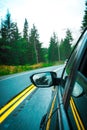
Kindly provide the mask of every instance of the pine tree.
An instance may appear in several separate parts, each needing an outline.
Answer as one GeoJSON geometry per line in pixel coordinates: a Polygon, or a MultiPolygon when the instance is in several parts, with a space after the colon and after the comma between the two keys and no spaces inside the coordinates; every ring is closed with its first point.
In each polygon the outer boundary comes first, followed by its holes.
{"type": "Polygon", "coordinates": [[[72,44],[73,38],[71,32],[69,29],[67,29],[65,38],[62,40],[61,39],[60,49],[61,55],[60,53],[61,57],[62,60],[68,59],[72,49],[71,46],[71,42],[72,44]]]}
{"type": "Polygon", "coordinates": [[[29,60],[31,64],[38,63],[41,61],[41,51],[42,53],[41,48],[42,44],[39,40],[39,36],[38,31],[35,26],[34,24],[32,29],[31,27],[31,30],[29,38],[29,53],[28,51],[29,60]]]}
{"type": "Polygon", "coordinates": [[[3,21],[2,19],[1,26],[1,37],[7,41],[10,41],[10,30],[11,24],[11,20],[10,16],[11,16],[9,12],[10,11],[7,11],[6,20],[3,21]]]}
{"type": "Polygon", "coordinates": [[[28,34],[28,30],[29,26],[28,28],[28,22],[26,18],[25,19],[23,32],[23,37],[27,42],[29,37],[28,34]]]}
{"type": "Polygon", "coordinates": [[[4,64],[10,64],[11,62],[11,55],[10,55],[12,47],[11,49],[11,37],[12,39],[11,30],[11,16],[8,10],[7,12],[6,19],[4,20],[2,20],[1,25],[1,35],[0,48],[1,52],[0,53],[1,53],[1,57],[0,58],[1,58],[1,62],[4,64]]]}
{"type": "Polygon", "coordinates": [[[16,56],[14,55],[15,53],[15,47],[16,47],[15,43],[19,38],[20,40],[20,35],[18,30],[17,23],[13,22],[12,23],[11,17],[11,13],[10,15],[9,11],[7,11],[6,18],[6,19],[1,21],[1,32],[0,47],[0,60],[1,64],[15,64],[16,56]]]}
{"type": "Polygon", "coordinates": [[[70,45],[73,40],[72,34],[70,30],[68,29],[67,29],[66,34],[66,38],[68,41],[70,45]]]}
{"type": "Polygon", "coordinates": [[[48,48],[41,48],[41,62],[47,62],[48,64],[48,48]]]}
{"type": "Polygon", "coordinates": [[[23,33],[23,38],[19,32],[17,25],[17,23],[13,22],[11,19],[11,15],[8,10],[7,12],[6,17],[7,18],[1,20],[0,33],[0,64],[16,65],[33,64],[45,61],[44,50],[42,47],[42,43],[39,40],[39,36],[38,31],[35,26],[34,24],[33,27],[32,26],[30,34],[28,37],[28,24],[27,19],[25,19],[23,33]]]}
{"type": "Polygon", "coordinates": [[[85,3],[85,9],[84,13],[85,13],[83,18],[81,30],[82,29],[83,31],[86,26],[87,28],[87,0],[85,3]]]}
{"type": "Polygon", "coordinates": [[[56,35],[54,31],[52,38],[51,36],[50,41],[50,43],[48,51],[48,61],[50,62],[54,62],[59,60],[59,58],[58,53],[59,55],[58,50],[59,50],[58,47],[58,40],[56,35]]]}

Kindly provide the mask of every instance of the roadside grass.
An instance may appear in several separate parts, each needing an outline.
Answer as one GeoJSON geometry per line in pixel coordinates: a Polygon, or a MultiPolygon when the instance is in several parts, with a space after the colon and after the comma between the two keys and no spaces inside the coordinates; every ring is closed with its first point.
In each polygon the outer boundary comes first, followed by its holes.
{"type": "Polygon", "coordinates": [[[9,65],[11,66],[5,65],[0,65],[0,76],[11,74],[22,72],[36,69],[46,67],[57,65],[63,64],[65,62],[61,61],[60,62],[50,63],[40,63],[32,65],[21,65],[15,66],[9,65]]]}

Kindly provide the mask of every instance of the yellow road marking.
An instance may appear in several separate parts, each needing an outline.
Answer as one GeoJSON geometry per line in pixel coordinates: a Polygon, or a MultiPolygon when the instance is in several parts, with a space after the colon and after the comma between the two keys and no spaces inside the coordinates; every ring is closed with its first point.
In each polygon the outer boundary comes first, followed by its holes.
{"type": "Polygon", "coordinates": [[[80,117],[75,105],[73,98],[71,96],[70,104],[73,115],[77,126],[78,130],[85,130],[85,129],[80,117]]]}
{"type": "Polygon", "coordinates": [[[20,98],[22,99],[20,99],[14,104],[12,104],[14,105],[10,107],[0,118],[0,123],[1,123],[8,117],[11,112],[13,112],[14,109],[27,97],[30,93],[36,89],[36,87],[32,86],[34,87],[25,94],[25,95],[20,98]]]}
{"type": "Polygon", "coordinates": [[[1,107],[0,114],[0,115],[13,104],[20,98],[28,91],[32,89],[34,86],[35,85],[32,85],[30,86],[21,93],[16,97],[7,104],[2,108],[1,107]]]}
{"type": "Polygon", "coordinates": [[[56,94],[53,100],[52,104],[48,118],[49,119],[47,123],[46,130],[49,130],[51,120],[50,116],[51,117],[54,106],[56,98],[56,94]]]}

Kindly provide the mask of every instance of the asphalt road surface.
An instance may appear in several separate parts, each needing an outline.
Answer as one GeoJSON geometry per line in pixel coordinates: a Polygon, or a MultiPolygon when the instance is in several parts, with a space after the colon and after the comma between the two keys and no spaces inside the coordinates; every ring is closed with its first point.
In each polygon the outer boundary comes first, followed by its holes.
{"type": "Polygon", "coordinates": [[[61,75],[63,68],[63,66],[56,66],[52,67],[48,67],[43,69],[39,69],[22,73],[15,74],[7,76],[0,77],[0,130],[39,130],[40,122],[43,116],[47,111],[49,104],[51,100],[53,91],[53,87],[49,88],[37,88],[33,85],[32,84],[29,77],[34,73],[38,72],[49,71],[56,71],[58,72],[58,76],[62,76],[61,75]]]}

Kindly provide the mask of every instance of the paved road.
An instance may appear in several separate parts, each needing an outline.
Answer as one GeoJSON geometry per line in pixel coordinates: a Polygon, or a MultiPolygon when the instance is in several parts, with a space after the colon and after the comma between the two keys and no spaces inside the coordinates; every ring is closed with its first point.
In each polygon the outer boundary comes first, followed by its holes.
{"type": "Polygon", "coordinates": [[[42,116],[46,113],[51,99],[52,97],[52,86],[51,88],[41,89],[39,87],[39,89],[32,85],[29,78],[30,76],[31,75],[36,72],[48,71],[52,70],[53,71],[59,71],[59,76],[61,75],[62,71],[61,66],[54,66],[56,67],[52,67],[41,69],[39,69],[32,71],[16,74],[9,76],[5,76],[0,78],[0,116],[0,130],[39,130],[39,127],[42,116]]]}

